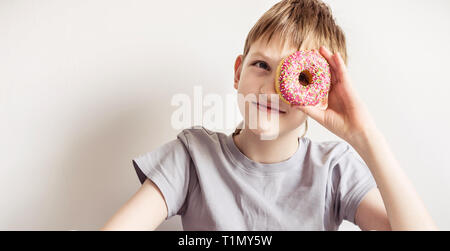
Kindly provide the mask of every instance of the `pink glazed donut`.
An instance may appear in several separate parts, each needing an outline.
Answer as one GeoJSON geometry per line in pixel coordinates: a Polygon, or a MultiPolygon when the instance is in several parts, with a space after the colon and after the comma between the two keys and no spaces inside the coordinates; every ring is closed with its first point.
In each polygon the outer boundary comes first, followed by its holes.
{"type": "Polygon", "coordinates": [[[289,104],[305,106],[315,106],[328,98],[328,94],[330,89],[331,76],[330,67],[325,58],[317,51],[312,50],[310,51],[297,51],[281,61],[277,69],[275,88],[282,100],[289,104]]]}

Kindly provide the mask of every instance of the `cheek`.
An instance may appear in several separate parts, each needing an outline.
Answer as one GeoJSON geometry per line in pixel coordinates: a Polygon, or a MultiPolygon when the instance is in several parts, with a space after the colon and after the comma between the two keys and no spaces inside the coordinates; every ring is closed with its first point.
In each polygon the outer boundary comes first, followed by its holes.
{"type": "Polygon", "coordinates": [[[307,115],[301,111],[294,108],[287,114],[285,115],[287,116],[282,117],[283,123],[288,124],[294,127],[297,127],[304,123],[307,117],[307,115]]]}
{"type": "Polygon", "coordinates": [[[248,71],[243,71],[242,75],[241,76],[238,89],[239,93],[247,94],[256,93],[258,89],[258,83],[262,83],[262,79],[261,79],[253,73],[248,71]]]}

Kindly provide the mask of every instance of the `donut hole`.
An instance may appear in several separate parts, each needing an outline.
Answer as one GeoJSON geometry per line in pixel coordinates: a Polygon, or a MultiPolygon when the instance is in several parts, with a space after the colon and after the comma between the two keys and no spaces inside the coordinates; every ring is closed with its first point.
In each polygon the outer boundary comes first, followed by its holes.
{"type": "Polygon", "coordinates": [[[306,86],[310,84],[311,84],[312,79],[312,75],[309,71],[305,70],[301,72],[299,76],[299,83],[304,86],[306,86]]]}

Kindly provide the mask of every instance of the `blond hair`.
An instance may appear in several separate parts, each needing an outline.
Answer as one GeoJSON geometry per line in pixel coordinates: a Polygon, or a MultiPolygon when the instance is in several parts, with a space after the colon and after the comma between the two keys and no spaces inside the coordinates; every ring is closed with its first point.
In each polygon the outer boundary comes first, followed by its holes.
{"type": "Polygon", "coordinates": [[[266,12],[263,15],[257,22],[250,31],[245,42],[243,58],[244,60],[249,52],[252,44],[260,39],[264,39],[268,44],[274,36],[279,36],[280,41],[284,41],[296,47],[299,51],[305,40],[312,44],[316,50],[321,46],[325,46],[333,53],[339,52],[347,65],[347,55],[345,35],[342,30],[335,22],[330,7],[320,0],[283,0],[275,5],[266,12]]]}

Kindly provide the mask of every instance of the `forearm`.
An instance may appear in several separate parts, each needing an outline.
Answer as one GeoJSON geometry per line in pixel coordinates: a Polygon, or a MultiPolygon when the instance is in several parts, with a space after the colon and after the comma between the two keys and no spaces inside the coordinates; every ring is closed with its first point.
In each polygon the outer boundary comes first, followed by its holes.
{"type": "Polygon", "coordinates": [[[352,143],[350,143],[364,160],[368,166],[377,184],[379,190],[384,202],[389,220],[392,230],[437,230],[437,228],[411,183],[395,158],[384,136],[377,130],[372,130],[361,135],[352,143]]]}

